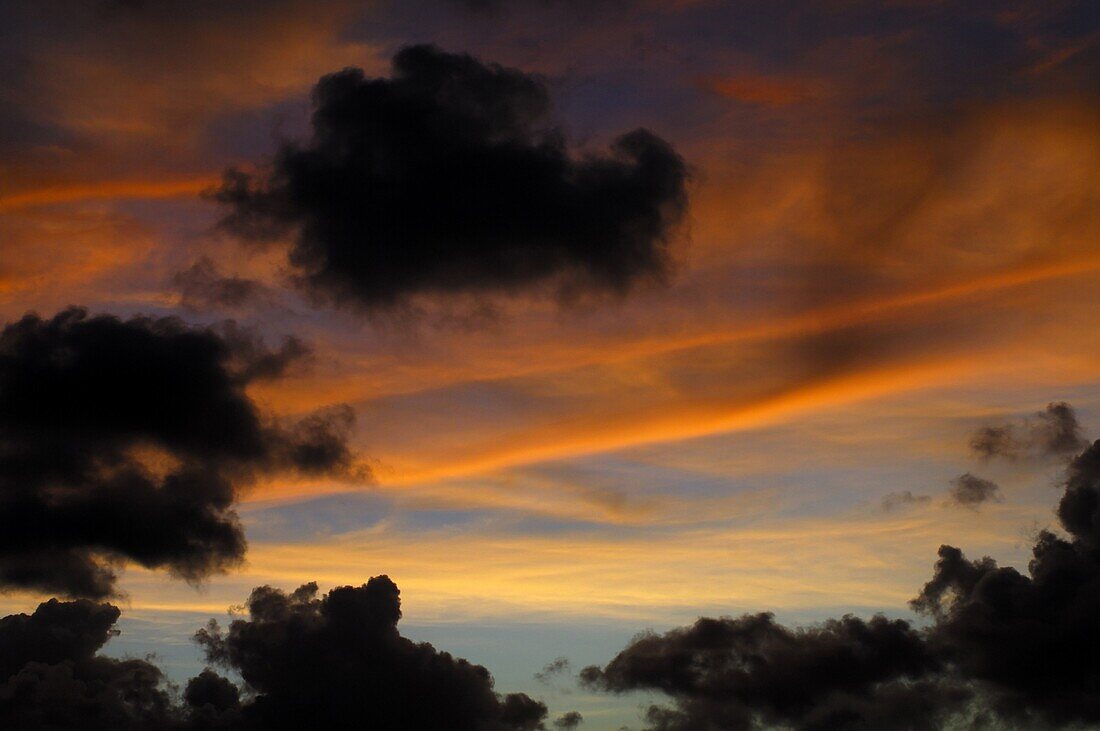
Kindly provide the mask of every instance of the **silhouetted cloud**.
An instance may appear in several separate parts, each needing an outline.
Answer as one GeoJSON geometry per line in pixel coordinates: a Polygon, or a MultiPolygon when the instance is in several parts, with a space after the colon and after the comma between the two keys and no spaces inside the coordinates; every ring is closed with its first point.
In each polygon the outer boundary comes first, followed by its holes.
{"type": "Polygon", "coordinates": [[[654,729],[751,729],[758,723],[791,725],[797,728],[935,728],[944,717],[970,697],[964,690],[942,686],[929,678],[942,669],[940,660],[931,652],[918,631],[905,621],[877,616],[868,621],[849,616],[813,628],[793,630],[777,624],[770,613],[735,618],[700,618],[694,625],[661,635],[649,634],[637,638],[604,668],[588,667],[581,674],[584,684],[616,692],[645,689],[662,691],[676,700],[676,709],[652,707],[647,716],[654,729]]]}
{"type": "Polygon", "coordinates": [[[225,631],[213,622],[196,636],[210,661],[238,672],[255,696],[239,709],[245,728],[344,728],[356,726],[382,730],[433,729],[525,730],[543,728],[547,707],[523,694],[497,695],[488,670],[422,643],[415,643],[401,636],[396,627],[401,614],[398,588],[387,576],[376,577],[359,587],[341,586],[318,598],[316,584],[307,584],[288,594],[270,587],[255,588],[247,603],[249,618],[234,620],[225,631]]]}
{"type": "Polygon", "coordinates": [[[283,425],[264,417],[243,390],[252,381],[277,377],[308,352],[302,343],[290,338],[278,349],[268,349],[255,335],[230,323],[210,328],[191,327],[173,318],[91,316],[75,307],[48,319],[30,314],[0,331],[0,585],[100,598],[114,593],[115,566],[130,561],[193,581],[240,564],[246,543],[233,505],[239,487],[261,472],[352,473],[355,461],[346,441],[353,417],[347,408],[320,413],[295,424],[283,425]]]}
{"type": "Polygon", "coordinates": [[[984,459],[998,458],[1015,459],[1026,457],[1068,457],[1087,446],[1087,442],[1082,436],[1082,431],[1073,408],[1065,402],[1050,403],[1044,411],[1036,413],[1032,419],[1026,419],[1021,422],[985,426],[978,429],[971,438],[970,444],[973,451],[984,459]]]}
{"type": "Polygon", "coordinates": [[[940,654],[951,659],[964,677],[985,682],[996,710],[1020,723],[1095,723],[1100,721],[1100,662],[1093,650],[1100,638],[1100,441],[1075,458],[1068,470],[1065,492],[1056,511],[1069,540],[1044,530],[1036,542],[1026,576],[1012,567],[998,567],[991,557],[969,562],[958,547],[941,546],[934,576],[914,602],[914,607],[937,618],[929,639],[940,654]]]}
{"type": "Polygon", "coordinates": [[[924,495],[916,495],[908,490],[890,493],[883,497],[881,504],[882,511],[890,512],[912,506],[930,503],[932,497],[924,495]]]}
{"type": "Polygon", "coordinates": [[[563,657],[559,657],[554,660],[546,664],[541,671],[537,672],[534,676],[539,682],[546,683],[550,681],[554,676],[569,672],[571,668],[571,661],[567,658],[563,657]]]}
{"type": "MultiPolygon", "coordinates": [[[[254,589],[247,603],[248,617],[236,620],[224,631],[213,621],[195,635],[210,662],[230,668],[244,680],[246,692],[208,667],[188,681],[178,697],[159,669],[147,660],[116,660],[96,654],[112,636],[120,613],[116,606],[84,600],[43,602],[32,615],[18,614],[0,619],[0,727],[15,729],[124,729],[156,731],[240,731],[313,728],[368,728],[383,731],[418,729],[468,729],[472,731],[545,731],[546,705],[522,693],[496,694],[488,669],[400,636],[396,626],[401,614],[398,587],[381,575],[358,587],[340,587],[319,598],[316,584],[307,584],[288,594],[267,586],[254,589]]],[[[558,728],[575,728],[582,720],[578,712],[569,712],[555,721],[558,728]]]]}
{"type": "Polygon", "coordinates": [[[950,503],[968,508],[975,509],[988,501],[1001,501],[1000,488],[993,482],[974,475],[970,473],[965,473],[952,481],[952,486],[948,493],[948,499],[950,503]]]}
{"type": "Polygon", "coordinates": [[[662,280],[669,272],[668,248],[687,206],[685,163],[666,141],[641,128],[620,136],[611,144],[610,155],[571,156],[562,131],[547,126],[550,103],[546,88],[538,78],[463,54],[447,54],[431,46],[412,46],[395,54],[391,78],[366,78],[360,69],[348,69],[322,78],[314,90],[313,136],[307,143],[283,144],[271,165],[254,174],[231,168],[215,197],[229,209],[221,225],[247,240],[264,241],[293,236],[289,257],[301,285],[319,299],[354,308],[389,307],[417,294],[507,292],[549,281],[567,295],[592,290],[624,293],[641,279],[662,280]]]}
{"type": "Polygon", "coordinates": [[[99,604],[85,600],[65,602],[52,599],[39,605],[32,615],[19,614],[0,618],[0,727],[8,729],[72,729],[76,730],[143,729],[156,730],[176,728],[180,720],[160,670],[146,660],[132,659],[118,660],[95,655],[96,651],[116,632],[113,628],[120,611],[110,604],[99,604]]]}
{"type": "Polygon", "coordinates": [[[241,705],[239,688],[231,681],[207,668],[188,681],[182,698],[189,710],[189,720],[195,729],[230,729],[238,727],[241,723],[240,709],[241,705]]]}
{"type": "Polygon", "coordinates": [[[583,722],[583,718],[582,714],[576,711],[570,711],[559,716],[554,722],[554,726],[561,729],[577,729],[583,722]]]}
{"type": "Polygon", "coordinates": [[[222,308],[239,309],[260,299],[267,294],[267,288],[258,281],[232,276],[227,277],[220,275],[212,261],[205,257],[199,259],[186,269],[175,274],[172,278],[171,284],[180,293],[180,305],[186,309],[194,311],[222,308]]]}
{"type": "MultiPolygon", "coordinates": [[[[666,731],[709,728],[750,729],[779,724],[799,729],[937,729],[948,723],[995,721],[1021,728],[1080,726],[1100,723],[1100,660],[1094,650],[1100,643],[1100,442],[1095,442],[1070,463],[1057,513],[1067,538],[1046,529],[1040,533],[1026,574],[988,558],[969,561],[958,547],[941,546],[933,577],[910,604],[934,621],[922,631],[901,620],[845,618],[798,630],[778,626],[769,614],[700,620],[692,626],[638,637],[606,666],[583,669],[581,681],[609,691],[656,690],[673,698],[673,707],[654,706],[646,716],[651,728],[666,731]]],[[[956,499],[966,504],[983,502],[996,492],[996,485],[966,474],[956,484],[956,499]]],[[[1048,409],[1050,434],[1078,434],[1069,406],[1057,404],[1048,409]]],[[[1042,441],[1054,453],[1066,442],[1059,438],[1042,441]]]]}

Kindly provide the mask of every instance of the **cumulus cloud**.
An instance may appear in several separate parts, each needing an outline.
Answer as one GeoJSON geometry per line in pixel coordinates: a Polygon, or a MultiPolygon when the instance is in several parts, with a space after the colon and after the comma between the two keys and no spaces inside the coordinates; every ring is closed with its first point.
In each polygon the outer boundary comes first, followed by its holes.
{"type": "Polygon", "coordinates": [[[114,594],[115,566],[127,562],[163,569],[192,582],[240,564],[247,544],[233,507],[239,488],[260,473],[350,474],[356,462],[346,442],[352,419],[350,410],[327,411],[285,426],[263,415],[244,390],[253,381],[278,377],[309,351],[301,342],[289,338],[279,349],[268,348],[253,334],[232,324],[206,328],[189,327],[177,319],[136,317],[126,320],[73,308],[46,319],[30,314],[0,330],[0,585],[98,598],[114,594]]]}
{"type": "Polygon", "coordinates": [[[868,621],[849,616],[808,629],[790,629],[776,623],[770,613],[733,618],[700,618],[694,625],[661,635],[647,634],[636,639],[604,668],[588,667],[581,672],[582,683],[616,692],[645,689],[661,691],[676,699],[676,709],[653,706],[646,715],[653,728],[671,730],[706,728],[745,729],[763,725],[790,725],[796,728],[935,728],[946,715],[969,698],[966,692],[940,685],[928,678],[941,669],[941,663],[909,622],[877,616],[868,621]]]}
{"type": "Polygon", "coordinates": [[[415,643],[399,635],[397,626],[401,613],[398,587],[387,577],[379,575],[360,587],[340,586],[319,598],[317,584],[307,584],[288,594],[268,586],[254,589],[247,603],[249,618],[234,620],[226,630],[212,623],[196,635],[209,661],[237,671],[254,695],[239,711],[247,728],[342,728],[360,726],[383,730],[454,728],[493,731],[542,729],[547,707],[523,694],[497,695],[488,670],[423,643],[415,643]]]}
{"type": "Polygon", "coordinates": [[[241,705],[240,690],[233,682],[210,669],[208,667],[188,681],[183,696],[183,700],[187,707],[191,726],[196,729],[232,729],[240,727],[242,723],[240,712],[241,705]]]}
{"type": "MultiPolygon", "coordinates": [[[[229,668],[244,681],[244,689],[208,667],[187,682],[181,695],[175,692],[159,669],[148,660],[116,660],[96,654],[117,631],[118,607],[86,600],[43,602],[32,615],[18,614],[0,619],[0,727],[11,728],[115,729],[197,731],[364,727],[381,731],[420,729],[469,729],[473,731],[545,731],[546,705],[522,693],[497,694],[488,669],[400,636],[396,626],[401,615],[398,587],[383,575],[359,587],[343,586],[319,597],[316,584],[307,584],[288,594],[267,586],[254,589],[247,603],[248,614],[224,630],[213,622],[196,634],[209,662],[229,668]]],[[[576,711],[556,718],[557,728],[576,728],[582,719],[576,711]]]]}
{"type": "Polygon", "coordinates": [[[583,718],[582,714],[576,711],[570,711],[559,716],[554,722],[554,726],[561,729],[577,729],[583,722],[583,718]]]}
{"type": "Polygon", "coordinates": [[[1064,724],[1100,722],[1100,667],[1093,649],[1100,640],[1100,500],[1100,442],[1095,443],[1071,463],[1057,513],[1068,538],[1061,538],[1051,531],[1043,531],[1036,542],[1026,575],[1010,567],[998,567],[990,557],[969,561],[958,547],[941,546],[935,573],[912,604],[936,618],[929,640],[939,653],[951,659],[964,677],[984,682],[989,688],[995,709],[1019,722],[1064,724]]]}
{"type": "Polygon", "coordinates": [[[67,602],[52,599],[41,604],[31,615],[17,614],[0,619],[0,726],[11,729],[143,729],[156,730],[174,728],[180,719],[160,670],[146,660],[134,659],[115,660],[94,654],[117,632],[113,627],[119,616],[119,610],[111,605],[82,600],[67,602]]]}
{"type": "Polygon", "coordinates": [[[1002,500],[999,486],[993,482],[969,473],[965,473],[952,481],[948,494],[949,503],[960,506],[975,509],[988,502],[1002,500]]]}
{"type": "MultiPolygon", "coordinates": [[[[933,576],[910,605],[932,621],[926,629],[878,616],[868,621],[849,617],[802,629],[782,627],[766,614],[700,620],[690,627],[638,637],[606,666],[583,669],[582,682],[613,693],[640,690],[660,691],[672,698],[673,706],[652,706],[646,717],[651,729],[665,731],[711,728],[752,729],[781,725],[799,729],[938,729],[949,723],[992,722],[1021,728],[1070,727],[1100,723],[1100,663],[1094,650],[1100,639],[1100,442],[1096,442],[1070,462],[1057,512],[1065,537],[1050,530],[1041,531],[1026,572],[999,565],[990,557],[970,561],[958,547],[941,546],[933,576]]],[[[956,484],[956,499],[963,504],[980,504],[996,494],[996,485],[966,474],[956,484]]],[[[1049,433],[1078,434],[1057,414],[1045,423],[1058,425],[1049,433]]],[[[1053,410],[1062,415],[1073,413],[1063,404],[1053,410]]]]}
{"type": "Polygon", "coordinates": [[[985,459],[999,458],[1012,460],[1023,458],[1067,458],[1087,446],[1075,410],[1065,402],[1049,403],[1045,410],[1017,423],[1011,422],[980,427],[971,437],[970,446],[974,453],[985,459]]]}
{"type": "Polygon", "coordinates": [[[390,307],[416,295],[509,292],[553,280],[564,294],[594,291],[624,293],[641,280],[663,280],[669,273],[669,246],[687,207],[685,163],[668,143],[645,129],[630,131],[612,142],[609,154],[572,155],[561,130],[548,126],[549,92],[539,78],[462,54],[448,54],[430,46],[413,46],[396,53],[390,78],[368,78],[360,69],[348,69],[322,78],[314,90],[313,135],[307,142],[283,144],[270,165],[253,174],[231,169],[214,197],[228,208],[222,226],[247,240],[266,241],[291,235],[289,258],[301,285],[319,299],[358,309],[390,307]]]}

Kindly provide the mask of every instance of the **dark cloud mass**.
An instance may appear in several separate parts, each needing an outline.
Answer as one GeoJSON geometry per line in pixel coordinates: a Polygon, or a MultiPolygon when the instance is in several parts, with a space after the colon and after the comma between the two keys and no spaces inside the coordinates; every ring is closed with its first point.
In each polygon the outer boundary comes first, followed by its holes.
{"type": "Polygon", "coordinates": [[[631,131],[612,142],[609,155],[571,156],[562,131],[548,127],[549,92],[538,78],[464,55],[445,53],[429,45],[404,48],[393,59],[393,77],[372,79],[354,68],[323,77],[314,90],[313,137],[304,144],[284,144],[269,167],[254,175],[231,169],[215,197],[229,209],[222,226],[248,240],[261,241],[293,235],[289,257],[303,286],[319,299],[357,308],[388,307],[416,294],[505,292],[551,280],[566,294],[594,291],[625,292],[641,279],[663,279],[669,271],[669,247],[687,206],[685,164],[668,143],[646,130],[631,131]]]}
{"type": "Polygon", "coordinates": [[[583,722],[583,718],[582,714],[576,711],[570,711],[559,716],[554,722],[554,727],[562,729],[577,729],[583,722]]]}
{"type": "MultiPolygon", "coordinates": [[[[665,692],[674,702],[671,707],[653,706],[646,717],[652,730],[670,731],[765,728],[776,724],[797,729],[936,729],[947,725],[1007,728],[1067,728],[1100,723],[1100,539],[1100,442],[1093,443],[1069,464],[1057,513],[1066,538],[1046,529],[1038,537],[1026,573],[997,565],[993,559],[968,560],[959,547],[941,546],[933,576],[911,605],[933,621],[925,630],[878,616],[867,622],[849,616],[806,629],[785,629],[766,614],[700,620],[690,627],[638,637],[605,667],[587,667],[580,676],[588,685],[614,692],[645,690],[665,692]]],[[[1042,429],[1079,438],[1072,411],[1063,404],[1051,406],[1042,429]]],[[[959,489],[964,503],[988,501],[996,486],[972,476],[959,489]]]]}
{"type": "Polygon", "coordinates": [[[1022,722],[1063,724],[1100,722],[1100,661],[1094,649],[1100,644],[1100,441],[1078,456],[1069,466],[1065,491],[1057,511],[1068,540],[1044,530],[1036,542],[1026,576],[1012,567],[998,567],[990,557],[969,562],[958,547],[941,546],[934,576],[914,602],[915,607],[937,618],[929,641],[958,667],[964,677],[983,681],[990,687],[992,702],[1001,713],[1022,722]]]}
{"type": "MultiPolygon", "coordinates": [[[[267,586],[254,589],[247,603],[248,618],[234,620],[224,632],[213,621],[196,635],[210,662],[232,669],[244,680],[247,692],[209,668],[189,680],[181,695],[173,691],[158,668],[147,660],[117,660],[94,654],[117,632],[113,627],[120,614],[116,607],[87,600],[45,602],[31,615],[14,615],[0,619],[0,729],[255,731],[271,729],[362,728],[384,731],[545,731],[546,705],[520,693],[500,695],[493,690],[493,678],[484,667],[401,637],[396,627],[401,614],[398,587],[382,575],[359,587],[342,586],[318,598],[316,584],[307,584],[288,594],[267,586]]],[[[575,728],[581,721],[580,713],[570,712],[557,719],[558,728],[575,728]]]]}
{"type": "Polygon", "coordinates": [[[255,695],[240,711],[245,728],[368,728],[381,730],[444,729],[491,731],[542,729],[547,708],[524,694],[497,695],[488,670],[422,643],[414,643],[400,635],[396,626],[401,615],[398,587],[387,577],[379,575],[360,587],[342,586],[318,598],[316,584],[307,584],[288,594],[269,587],[255,588],[248,601],[249,618],[235,620],[224,631],[213,623],[196,635],[209,661],[237,671],[255,695]]]}
{"type": "Polygon", "coordinates": [[[943,717],[967,699],[967,693],[923,679],[941,668],[939,659],[928,648],[918,631],[906,622],[877,616],[866,622],[850,615],[810,629],[792,630],[777,624],[770,613],[733,618],[701,619],[689,627],[638,637],[603,669],[590,667],[582,671],[582,681],[592,686],[618,692],[639,689],[661,690],[678,701],[675,709],[652,707],[647,716],[654,729],[741,729],[780,724],[802,729],[871,728],[921,729],[936,728],[943,717]]]}
{"type": "Polygon", "coordinates": [[[987,502],[1001,500],[1000,488],[993,482],[969,473],[965,473],[953,481],[948,493],[948,499],[950,503],[968,508],[975,509],[987,502]]]}
{"type": "Polygon", "coordinates": [[[98,604],[84,599],[66,603],[53,599],[40,605],[32,615],[18,614],[0,619],[0,727],[7,729],[70,729],[75,730],[144,729],[155,730],[175,728],[183,718],[173,704],[161,671],[147,660],[133,659],[116,660],[95,654],[115,632],[113,626],[119,616],[119,609],[109,604],[98,604]]]}
{"type": "Polygon", "coordinates": [[[1031,458],[1063,458],[1071,456],[1088,445],[1082,434],[1082,430],[1073,408],[1063,401],[1048,404],[1045,410],[1019,423],[1010,423],[984,426],[975,431],[971,438],[970,445],[975,454],[985,459],[1000,458],[1008,459],[1031,458]]]}
{"type": "Polygon", "coordinates": [[[249,332],[231,324],[197,329],[174,319],[94,317],[75,307],[48,319],[30,314],[0,331],[0,585],[99,598],[113,594],[116,566],[129,560],[149,568],[163,568],[191,582],[234,566],[242,560],[246,543],[233,504],[240,486],[262,471],[347,472],[354,461],[346,443],[351,414],[341,411],[321,413],[299,424],[283,426],[263,417],[243,389],[253,380],[277,377],[308,351],[293,338],[274,351],[249,332]]]}

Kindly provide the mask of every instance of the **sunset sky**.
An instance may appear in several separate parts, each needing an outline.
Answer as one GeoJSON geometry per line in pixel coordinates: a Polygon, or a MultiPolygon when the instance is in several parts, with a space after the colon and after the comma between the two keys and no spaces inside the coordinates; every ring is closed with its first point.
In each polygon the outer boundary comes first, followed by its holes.
{"type": "MultiPolygon", "coordinates": [[[[499,693],[523,692],[547,705],[546,728],[576,710],[593,731],[658,727],[645,708],[670,698],[656,691],[577,682],[582,667],[607,665],[642,630],[664,631],[707,618],[768,611],[788,627],[876,613],[926,624],[911,608],[944,544],[1025,572],[1040,529],[1054,528],[1067,461],[1100,430],[1100,4],[1088,1],[814,0],[310,0],[219,2],[162,0],[17,0],[0,4],[0,314],[9,329],[30,311],[46,322],[71,305],[122,319],[178,317],[185,331],[221,333],[244,369],[267,367],[233,338],[281,362],[232,381],[287,444],[315,423],[344,439],[337,469],[313,470],[274,450],[232,493],[248,547],[242,558],[188,570],[92,540],[118,578],[106,597],[123,612],[104,654],[154,658],[178,685],[205,667],[194,630],[244,603],[253,587],[356,586],[385,573],[401,588],[401,634],[488,667],[499,693]],[[451,75],[431,103],[443,122],[416,126],[405,148],[403,122],[436,67],[451,75]],[[387,152],[375,178],[357,179],[355,146],[374,133],[387,152]],[[454,141],[501,155],[498,162],[437,155],[454,141]],[[1016,441],[984,450],[979,437],[1012,429],[1016,441]],[[1044,443],[1053,428],[1074,438],[1070,449],[1044,443]]],[[[0,595],[4,615],[30,611],[47,598],[80,594],[14,579],[0,595]]],[[[119,451],[157,474],[191,458],[137,439],[119,451]]],[[[170,386],[150,371],[125,398],[170,386]]]]}

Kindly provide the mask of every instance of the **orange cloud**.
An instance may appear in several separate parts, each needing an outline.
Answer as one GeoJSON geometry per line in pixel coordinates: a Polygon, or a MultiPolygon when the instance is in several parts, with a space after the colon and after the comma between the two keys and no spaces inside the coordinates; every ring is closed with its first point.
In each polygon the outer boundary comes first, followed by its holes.
{"type": "Polygon", "coordinates": [[[161,199],[193,197],[217,184],[218,180],[215,176],[162,181],[125,180],[90,182],[65,186],[56,186],[27,190],[0,196],[0,212],[29,207],[96,200],[141,199],[161,199]]]}
{"type": "Polygon", "coordinates": [[[783,107],[812,100],[821,96],[820,84],[803,79],[773,75],[755,74],[742,74],[726,76],[705,76],[697,79],[697,83],[703,88],[720,96],[742,102],[771,107],[783,107]]]}
{"type": "MultiPolygon", "coordinates": [[[[796,611],[825,606],[902,608],[924,579],[942,541],[960,541],[982,555],[1018,556],[1016,525],[1049,517],[1049,505],[1000,505],[978,516],[934,507],[892,516],[858,511],[824,517],[756,520],[751,523],[618,533],[569,532],[541,535],[481,524],[469,530],[449,528],[418,531],[414,540],[399,526],[383,523],[368,529],[307,543],[252,543],[248,564],[241,573],[220,578],[201,593],[155,572],[128,568],[125,578],[131,612],[224,611],[258,584],[292,587],[312,578],[324,587],[361,583],[367,577],[386,572],[401,584],[408,620],[417,623],[490,620],[515,621],[579,618],[658,623],[690,621],[706,610],[724,612],[772,610],[796,611]]],[[[17,606],[21,598],[8,596],[4,602],[17,606]]]]}

